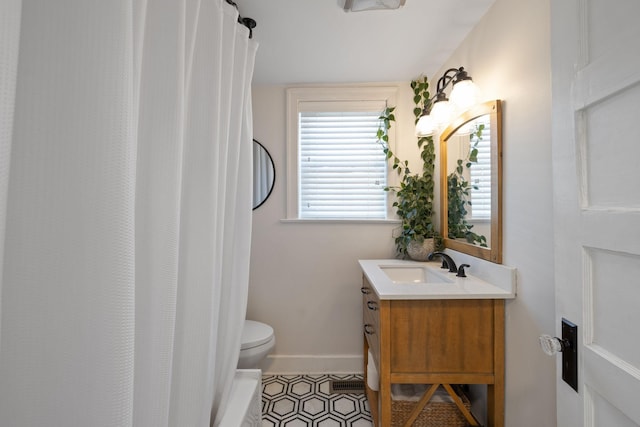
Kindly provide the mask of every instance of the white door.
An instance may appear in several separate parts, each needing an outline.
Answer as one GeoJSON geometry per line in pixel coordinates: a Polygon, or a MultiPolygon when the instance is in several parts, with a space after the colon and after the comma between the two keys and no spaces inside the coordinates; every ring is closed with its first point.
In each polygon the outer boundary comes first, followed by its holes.
{"type": "Polygon", "coordinates": [[[554,208],[557,335],[563,317],[578,325],[579,346],[578,393],[563,382],[558,374],[557,395],[558,427],[581,426],[623,427],[640,425],[640,24],[640,2],[636,0],[551,0],[552,25],[554,208]]]}

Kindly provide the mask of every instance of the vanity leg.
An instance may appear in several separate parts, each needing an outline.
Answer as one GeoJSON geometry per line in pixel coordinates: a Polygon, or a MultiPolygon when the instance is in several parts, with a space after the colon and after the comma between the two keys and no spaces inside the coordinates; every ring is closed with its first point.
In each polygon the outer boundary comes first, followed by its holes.
{"type": "Polygon", "coordinates": [[[488,407],[487,416],[488,427],[504,427],[504,385],[490,384],[487,390],[487,405],[488,407]]]}
{"type": "Polygon", "coordinates": [[[492,427],[504,427],[505,393],[504,373],[505,367],[505,309],[504,300],[494,300],[494,380],[494,384],[489,384],[487,391],[487,407],[488,425],[492,427]]]}
{"type": "Polygon", "coordinates": [[[380,404],[380,427],[391,426],[391,416],[392,406],[390,385],[389,379],[389,375],[384,375],[386,378],[383,379],[383,376],[381,373],[380,384],[379,398],[380,404]]]}
{"type": "Polygon", "coordinates": [[[380,358],[378,367],[380,378],[380,391],[379,395],[380,407],[380,422],[381,427],[387,427],[391,426],[392,416],[391,379],[391,333],[390,300],[382,300],[379,305],[379,317],[380,333],[379,338],[380,358]]]}
{"type": "Polygon", "coordinates": [[[368,366],[367,362],[369,346],[366,337],[363,337],[364,343],[364,349],[363,353],[364,357],[364,370],[363,368],[364,375],[365,391],[372,419],[372,424],[375,426],[379,426],[379,392],[373,390],[369,388],[367,380],[368,376],[368,366]]]}

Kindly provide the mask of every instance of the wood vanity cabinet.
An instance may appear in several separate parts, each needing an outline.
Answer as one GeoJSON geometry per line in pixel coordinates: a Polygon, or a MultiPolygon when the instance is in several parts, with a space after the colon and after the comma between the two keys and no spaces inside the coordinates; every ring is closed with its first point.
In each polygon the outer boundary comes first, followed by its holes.
{"type": "Polygon", "coordinates": [[[367,372],[367,353],[370,348],[380,377],[379,391],[365,387],[375,426],[391,427],[391,383],[423,384],[487,384],[487,426],[500,427],[504,426],[504,299],[380,299],[367,279],[363,275],[363,325],[364,337],[365,383],[367,372]]]}

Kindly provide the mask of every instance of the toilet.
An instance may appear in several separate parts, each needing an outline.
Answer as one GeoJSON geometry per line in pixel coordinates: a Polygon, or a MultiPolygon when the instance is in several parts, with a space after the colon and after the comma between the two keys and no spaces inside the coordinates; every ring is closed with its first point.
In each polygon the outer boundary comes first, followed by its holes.
{"type": "Polygon", "coordinates": [[[240,355],[237,367],[240,369],[253,369],[257,368],[262,360],[271,352],[275,345],[275,340],[274,331],[272,327],[266,324],[260,322],[249,320],[245,320],[242,335],[240,355]]]}

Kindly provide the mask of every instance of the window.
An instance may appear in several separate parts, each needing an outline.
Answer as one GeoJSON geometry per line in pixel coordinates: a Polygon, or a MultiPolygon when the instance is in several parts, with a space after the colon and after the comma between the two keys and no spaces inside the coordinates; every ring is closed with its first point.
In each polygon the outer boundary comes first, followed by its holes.
{"type": "Polygon", "coordinates": [[[491,218],[491,169],[490,146],[490,137],[491,133],[490,126],[490,117],[488,115],[479,117],[475,122],[475,129],[484,124],[482,132],[482,136],[478,138],[474,136],[471,141],[471,145],[478,149],[477,162],[472,163],[470,170],[470,182],[472,186],[471,193],[471,218],[474,220],[487,220],[491,218]]]}
{"type": "MultiPolygon", "coordinates": [[[[382,110],[374,111],[351,112],[335,111],[319,112],[303,111],[299,112],[299,217],[309,219],[336,218],[367,218],[382,219],[386,218],[386,193],[383,189],[386,185],[386,158],[375,137],[379,123],[378,118],[382,110]]],[[[334,105],[335,109],[340,105],[334,105]]]]}
{"type": "Polygon", "coordinates": [[[308,220],[386,220],[388,215],[387,193],[383,190],[387,183],[387,160],[376,138],[380,114],[387,105],[395,105],[395,88],[360,88],[305,88],[288,90],[288,218],[308,220]]]}

